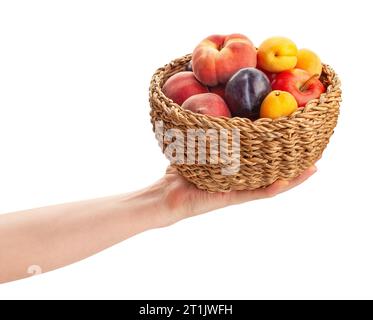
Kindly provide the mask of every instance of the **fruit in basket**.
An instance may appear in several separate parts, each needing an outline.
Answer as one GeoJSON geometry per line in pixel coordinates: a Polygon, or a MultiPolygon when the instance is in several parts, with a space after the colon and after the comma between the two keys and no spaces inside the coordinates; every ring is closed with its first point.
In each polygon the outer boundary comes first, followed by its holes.
{"type": "Polygon", "coordinates": [[[318,78],[318,74],[312,75],[306,71],[299,69],[294,69],[289,71],[285,71],[278,74],[272,84],[273,90],[277,90],[286,91],[290,93],[294,96],[297,101],[299,107],[303,107],[311,100],[319,98],[321,94],[325,92],[325,87],[318,78]]]}
{"type": "Polygon", "coordinates": [[[187,65],[185,67],[185,71],[193,71],[192,65],[192,61],[189,61],[187,65]]]}
{"type": "Polygon", "coordinates": [[[275,90],[268,94],[266,98],[263,101],[260,110],[260,118],[269,118],[274,119],[291,115],[295,111],[297,110],[298,106],[297,102],[293,95],[288,92],[284,91],[275,90]]]}
{"type": "Polygon", "coordinates": [[[281,37],[273,37],[264,41],[260,46],[258,50],[258,68],[259,68],[268,72],[276,73],[292,69],[296,66],[297,62],[298,49],[294,42],[287,38],[281,37]]]}
{"type": "Polygon", "coordinates": [[[256,67],[257,59],[257,54],[256,49],[250,40],[246,36],[239,34],[233,34],[228,36],[218,35],[212,35],[202,41],[194,50],[192,56],[193,66],[193,70],[197,79],[202,83],[208,86],[214,86],[226,83],[231,77],[235,73],[239,70],[246,67],[256,67]]]}
{"type": "Polygon", "coordinates": [[[218,95],[222,98],[225,99],[225,85],[217,85],[219,86],[211,87],[209,89],[211,93],[214,93],[218,95]]]}
{"type": "Polygon", "coordinates": [[[313,75],[316,74],[321,75],[322,69],[322,64],[320,59],[318,55],[312,51],[308,49],[300,49],[298,52],[296,69],[297,68],[304,70],[313,75]]]}
{"type": "Polygon", "coordinates": [[[224,100],[218,95],[213,93],[202,93],[204,94],[199,94],[192,96],[185,101],[182,105],[183,109],[189,110],[193,112],[211,116],[218,117],[224,116],[225,117],[230,117],[231,115],[230,111],[224,100]]]}
{"type": "Polygon", "coordinates": [[[268,95],[271,90],[271,86],[268,78],[263,72],[255,68],[244,68],[235,73],[229,81],[227,82],[225,92],[225,97],[232,115],[232,116],[245,117],[249,118],[253,120],[257,119],[259,116],[260,107],[264,98],[268,95]]]}
{"type": "Polygon", "coordinates": [[[169,78],[165,83],[162,90],[165,95],[176,103],[180,105],[187,99],[192,96],[198,94],[205,93],[209,92],[208,88],[200,83],[195,77],[193,72],[185,71],[177,73],[169,78]]]}

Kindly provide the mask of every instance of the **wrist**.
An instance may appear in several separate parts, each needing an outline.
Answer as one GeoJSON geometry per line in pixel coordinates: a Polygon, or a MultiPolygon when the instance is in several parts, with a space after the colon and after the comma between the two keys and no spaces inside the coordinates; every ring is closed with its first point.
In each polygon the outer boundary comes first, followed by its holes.
{"type": "Polygon", "coordinates": [[[131,212],[134,218],[130,220],[139,224],[140,232],[146,230],[165,227],[177,221],[171,221],[171,211],[167,203],[167,186],[163,179],[150,186],[131,193],[120,196],[120,202],[123,212],[131,212]]]}

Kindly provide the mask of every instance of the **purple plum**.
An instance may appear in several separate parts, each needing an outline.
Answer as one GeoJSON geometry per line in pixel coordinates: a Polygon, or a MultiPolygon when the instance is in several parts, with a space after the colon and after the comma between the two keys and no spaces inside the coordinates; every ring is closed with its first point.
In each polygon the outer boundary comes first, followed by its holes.
{"type": "Polygon", "coordinates": [[[193,60],[189,61],[187,65],[185,67],[185,71],[193,71],[192,65],[192,61],[193,60]]]}
{"type": "Polygon", "coordinates": [[[271,91],[271,85],[267,76],[261,71],[255,68],[244,68],[234,74],[227,83],[225,90],[225,97],[232,114],[232,116],[245,117],[254,120],[259,118],[260,107],[264,99],[271,91]]]}

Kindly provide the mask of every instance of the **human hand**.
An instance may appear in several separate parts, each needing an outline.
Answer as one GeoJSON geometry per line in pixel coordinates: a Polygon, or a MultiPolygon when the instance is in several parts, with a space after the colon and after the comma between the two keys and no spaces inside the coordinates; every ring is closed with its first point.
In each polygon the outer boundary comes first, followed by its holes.
{"type": "Polygon", "coordinates": [[[178,174],[177,170],[171,166],[167,168],[165,176],[155,184],[164,189],[162,203],[165,204],[160,213],[162,216],[163,225],[170,225],[180,220],[231,205],[239,204],[249,201],[273,197],[278,194],[289,190],[301,184],[316,172],[317,168],[313,166],[306,170],[298,177],[290,181],[278,180],[268,187],[250,191],[242,191],[220,192],[212,193],[198,189],[194,185],[178,174]]]}
{"type": "Polygon", "coordinates": [[[168,226],[183,219],[226,206],[253,200],[271,197],[290,189],[303,182],[315,172],[316,168],[312,167],[296,178],[291,181],[278,181],[266,188],[250,191],[235,191],[223,193],[211,193],[200,190],[179,175],[174,168],[169,167],[165,175],[156,183],[146,188],[131,193],[45,207],[27,210],[14,213],[0,215],[0,261],[5,263],[0,263],[0,283],[11,281],[29,276],[30,266],[36,266],[45,272],[67,265],[85,258],[142,232],[155,228],[168,226]]]}

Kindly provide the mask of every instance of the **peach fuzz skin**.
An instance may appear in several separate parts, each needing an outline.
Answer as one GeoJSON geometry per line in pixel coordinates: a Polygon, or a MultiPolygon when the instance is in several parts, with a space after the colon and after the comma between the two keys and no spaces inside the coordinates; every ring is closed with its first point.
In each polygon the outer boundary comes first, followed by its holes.
{"type": "Polygon", "coordinates": [[[298,50],[296,45],[289,39],[282,37],[273,37],[264,41],[260,46],[258,50],[258,68],[259,68],[268,72],[275,73],[293,69],[297,65],[297,60],[298,50]]]}
{"type": "Polygon", "coordinates": [[[230,111],[224,100],[219,95],[212,93],[207,93],[203,94],[199,94],[189,98],[184,102],[182,106],[185,110],[189,110],[193,112],[207,115],[217,117],[231,117],[230,111]]]}
{"type": "Polygon", "coordinates": [[[197,79],[202,83],[211,87],[226,83],[234,73],[243,68],[248,67],[256,67],[257,59],[256,49],[250,40],[246,36],[239,34],[233,34],[228,36],[218,35],[213,35],[203,40],[195,49],[192,54],[193,70],[197,79]]]}
{"type": "Polygon", "coordinates": [[[204,86],[197,80],[192,72],[188,71],[183,71],[185,72],[180,72],[172,76],[167,80],[163,86],[162,90],[165,95],[176,103],[180,105],[186,100],[190,97],[197,94],[205,93],[209,92],[208,88],[204,86]]]}

